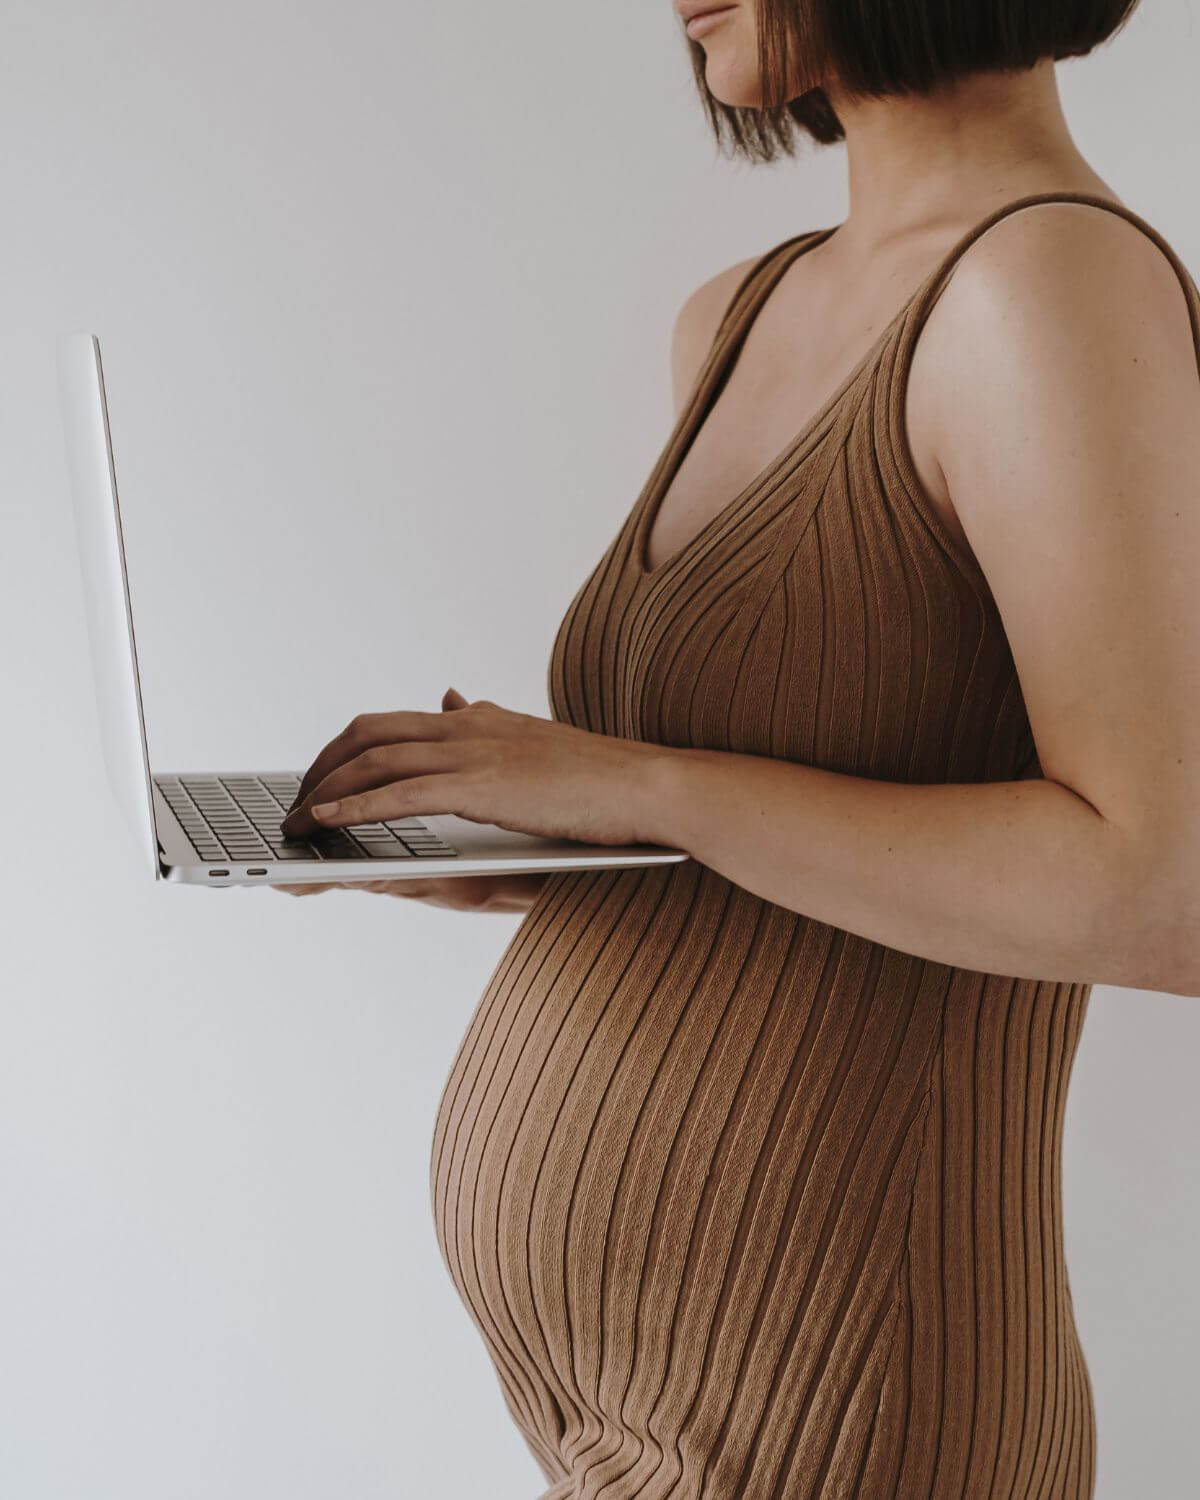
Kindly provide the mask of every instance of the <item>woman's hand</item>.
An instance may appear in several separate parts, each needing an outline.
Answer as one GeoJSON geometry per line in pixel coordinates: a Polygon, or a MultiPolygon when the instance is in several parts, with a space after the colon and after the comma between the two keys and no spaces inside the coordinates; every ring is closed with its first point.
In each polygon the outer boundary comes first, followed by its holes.
{"type": "Polygon", "coordinates": [[[271,888],[293,895],[309,895],[336,889],[354,890],[408,898],[455,910],[510,912],[527,911],[540,893],[549,872],[517,872],[446,877],[416,877],[386,880],[318,882],[275,885],[271,888]]]}
{"type": "Polygon", "coordinates": [[[452,688],[443,697],[441,714],[407,711],[361,715],[322,750],[302,779],[298,795],[282,826],[286,835],[304,837],[317,828],[444,813],[539,836],[613,845],[662,840],[655,825],[651,770],[670,751],[661,746],[590,732],[564,723],[507,710],[486,699],[470,703],[452,688]]]}

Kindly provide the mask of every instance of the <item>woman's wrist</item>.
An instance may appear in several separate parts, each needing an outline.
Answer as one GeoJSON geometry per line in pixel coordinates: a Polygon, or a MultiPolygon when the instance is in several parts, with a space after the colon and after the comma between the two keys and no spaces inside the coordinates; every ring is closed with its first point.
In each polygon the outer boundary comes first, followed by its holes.
{"type": "Polygon", "coordinates": [[[639,841],[679,848],[686,848],[688,802],[697,795],[695,783],[696,755],[687,748],[654,746],[636,790],[636,823],[639,841]]]}

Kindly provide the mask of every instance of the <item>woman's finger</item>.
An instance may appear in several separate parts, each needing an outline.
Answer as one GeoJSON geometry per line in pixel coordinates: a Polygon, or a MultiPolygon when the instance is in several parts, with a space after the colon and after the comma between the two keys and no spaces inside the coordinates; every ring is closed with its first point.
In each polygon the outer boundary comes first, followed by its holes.
{"type": "Polygon", "coordinates": [[[446,715],[414,711],[397,711],[386,713],[357,715],[344,730],[324,747],[304,774],[292,808],[299,806],[317,784],[338,767],[369,749],[398,741],[436,740],[448,733],[446,715]]]}
{"type": "Polygon", "coordinates": [[[439,774],[416,775],[343,797],[332,803],[315,803],[310,811],[317,826],[331,828],[415,816],[445,814],[468,815],[458,806],[466,777],[460,772],[439,774]],[[323,810],[320,815],[315,814],[317,806],[323,810]]]}
{"type": "Polygon", "coordinates": [[[463,745],[448,742],[416,741],[372,747],[339,767],[313,786],[306,798],[295,806],[280,825],[287,837],[304,836],[317,826],[312,820],[311,809],[315,804],[333,802],[407,778],[462,769],[465,753],[463,745]]]}
{"type": "Polygon", "coordinates": [[[455,688],[449,687],[443,697],[442,704],[443,708],[481,707],[496,708],[500,706],[493,701],[481,699],[468,701],[455,688]]]}

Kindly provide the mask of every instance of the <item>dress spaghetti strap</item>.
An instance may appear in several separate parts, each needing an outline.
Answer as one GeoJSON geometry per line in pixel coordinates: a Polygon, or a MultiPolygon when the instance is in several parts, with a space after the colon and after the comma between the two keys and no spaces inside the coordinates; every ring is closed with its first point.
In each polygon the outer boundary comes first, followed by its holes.
{"type": "Polygon", "coordinates": [[[945,287],[952,272],[967,250],[994,225],[1015,212],[1045,203],[1074,203],[1110,212],[1125,219],[1149,237],[1167,257],[1182,285],[1188,301],[1194,340],[1200,354],[1200,295],[1188,269],[1163,235],[1141,216],[1127,206],[1095,194],[1073,191],[1047,192],[1024,195],[994,210],[969,229],[947,253],[921,288],[912,310],[915,332],[929,314],[945,287]]]}
{"type": "Polygon", "coordinates": [[[909,303],[892,350],[887,357],[879,424],[875,442],[895,505],[909,504],[941,547],[980,593],[990,597],[990,590],[973,554],[964,550],[929,503],[916,470],[908,440],[904,415],[908,383],[917,340],[932,310],[966,252],[993,226],[1015,212],[1047,203],[1073,203],[1116,214],[1140,229],[1159,247],[1175,271],[1185,295],[1200,375],[1200,291],[1182,260],[1162,234],[1137,213],[1126,206],[1096,194],[1072,191],[1029,193],[995,209],[966,231],[943,257],[909,303]]]}

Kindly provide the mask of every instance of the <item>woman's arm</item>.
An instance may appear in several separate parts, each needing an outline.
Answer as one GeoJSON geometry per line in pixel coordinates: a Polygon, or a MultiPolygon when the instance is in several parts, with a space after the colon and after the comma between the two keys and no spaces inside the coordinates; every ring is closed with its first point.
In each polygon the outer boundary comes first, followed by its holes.
{"type": "Polygon", "coordinates": [[[614,844],[649,841],[673,844],[762,898],[915,955],[979,971],[1200,994],[1200,397],[1195,336],[1178,277],[1154,243],[1122,217],[1072,204],[1045,204],[998,222],[959,263],[916,346],[932,379],[931,448],[1004,623],[1045,780],[957,785],[887,783],[779,760],[629,740],[447,694],[441,714],[407,711],[361,715],[322,750],[306,774],[287,832],[444,811],[541,836],[614,844]]]}
{"type": "Polygon", "coordinates": [[[952,500],[1005,622],[1045,779],[958,786],[884,783],[765,758],[686,749],[668,750],[647,766],[640,800],[643,837],[674,844],[757,895],[907,952],[983,971],[1200,994],[1200,389],[1195,341],[1181,284],[1167,260],[1145,234],[1116,215],[1054,203],[1001,222],[962,259],[917,343],[936,422],[937,454],[952,500]]]}
{"type": "Polygon", "coordinates": [[[1091,982],[1200,995],[1200,959],[1196,958],[1197,887],[1180,881],[1177,866],[1111,823],[1074,791],[1051,779],[959,785],[915,785],[871,780],[758,756],[675,748],[664,752],[646,781],[644,837],[685,848],[695,859],[763,898],[897,949],[947,964],[1019,977],[1091,982]]]}

